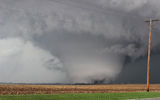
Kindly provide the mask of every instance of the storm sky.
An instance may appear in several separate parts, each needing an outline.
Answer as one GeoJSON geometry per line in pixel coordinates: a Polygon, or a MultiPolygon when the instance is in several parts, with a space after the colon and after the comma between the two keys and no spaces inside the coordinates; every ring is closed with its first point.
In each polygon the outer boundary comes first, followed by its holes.
{"type": "MultiPolygon", "coordinates": [[[[0,82],[25,83],[92,83],[96,82],[113,83],[146,83],[147,53],[148,37],[149,27],[148,23],[143,22],[152,18],[160,18],[160,0],[0,0],[0,82]]],[[[156,83],[160,82],[159,78],[160,62],[159,63],[160,55],[160,22],[155,22],[153,27],[152,42],[151,71],[151,82],[156,83]]]]}

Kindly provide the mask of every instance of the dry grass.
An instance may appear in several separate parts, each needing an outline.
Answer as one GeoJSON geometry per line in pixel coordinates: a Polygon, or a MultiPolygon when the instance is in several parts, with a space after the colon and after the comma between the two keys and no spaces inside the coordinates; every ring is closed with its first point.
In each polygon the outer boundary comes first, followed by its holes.
{"type": "MultiPolygon", "coordinates": [[[[7,85],[3,84],[5,85],[0,85],[0,93],[1,95],[6,94],[48,94],[65,93],[107,93],[124,92],[144,92],[146,88],[146,85],[142,84],[138,84],[116,85],[7,85]]],[[[160,92],[160,84],[152,84],[150,88],[152,92],[160,92]]]]}

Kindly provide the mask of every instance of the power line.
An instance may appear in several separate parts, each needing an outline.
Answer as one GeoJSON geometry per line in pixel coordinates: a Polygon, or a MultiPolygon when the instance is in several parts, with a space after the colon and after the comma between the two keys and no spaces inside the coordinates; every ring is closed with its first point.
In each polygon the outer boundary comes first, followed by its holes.
{"type": "Polygon", "coordinates": [[[108,15],[106,14],[110,15],[123,16],[131,18],[135,18],[133,19],[138,18],[143,16],[133,15],[132,15],[126,12],[122,11],[120,13],[120,10],[116,10],[109,8],[111,9],[108,8],[104,9],[104,8],[99,6],[99,7],[95,5],[92,5],[88,6],[85,4],[81,3],[77,3],[73,1],[69,1],[69,0],[68,1],[64,0],[53,0],[53,2],[58,3],[64,5],[68,5],[76,8],[93,11],[98,13],[102,13],[108,15]],[[82,6],[85,5],[87,6],[82,6]]]}

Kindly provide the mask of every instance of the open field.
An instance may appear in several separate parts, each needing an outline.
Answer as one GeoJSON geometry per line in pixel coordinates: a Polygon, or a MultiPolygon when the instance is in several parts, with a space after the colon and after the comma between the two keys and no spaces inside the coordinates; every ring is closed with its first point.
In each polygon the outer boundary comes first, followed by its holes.
{"type": "MultiPolygon", "coordinates": [[[[6,84],[2,85],[1,83],[0,88],[0,93],[1,95],[12,94],[54,94],[71,93],[111,93],[128,92],[145,92],[146,86],[147,85],[141,84],[136,84],[120,85],[4,85],[6,84]]],[[[160,92],[160,84],[152,84],[150,88],[151,92],[160,92]]]]}
{"type": "Polygon", "coordinates": [[[160,93],[156,92],[149,92],[151,93],[143,92],[137,92],[135,93],[81,93],[83,94],[79,93],[77,94],[78,93],[68,94],[61,94],[45,95],[39,95],[41,94],[37,95],[6,95],[0,96],[0,100],[125,100],[129,99],[144,98],[153,98],[160,97],[160,93]]]}

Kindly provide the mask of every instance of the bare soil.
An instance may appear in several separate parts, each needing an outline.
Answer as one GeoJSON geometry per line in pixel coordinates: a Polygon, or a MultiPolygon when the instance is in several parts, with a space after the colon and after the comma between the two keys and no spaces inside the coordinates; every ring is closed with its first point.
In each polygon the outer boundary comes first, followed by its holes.
{"type": "MultiPolygon", "coordinates": [[[[17,94],[53,94],[70,93],[109,93],[126,92],[142,92],[146,91],[146,85],[144,84],[125,84],[107,85],[13,85],[1,84],[0,87],[0,95],[17,94]]],[[[160,84],[151,84],[150,87],[150,91],[153,92],[160,92],[160,84]]]]}

